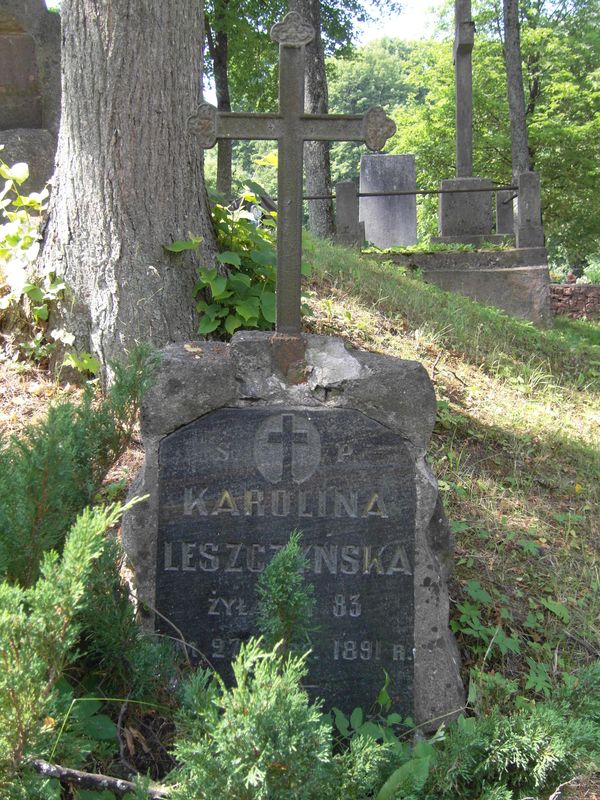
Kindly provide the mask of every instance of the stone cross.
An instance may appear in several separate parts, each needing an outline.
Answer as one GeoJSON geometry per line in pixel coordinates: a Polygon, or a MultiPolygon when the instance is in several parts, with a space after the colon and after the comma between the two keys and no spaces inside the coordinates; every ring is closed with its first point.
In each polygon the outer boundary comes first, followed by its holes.
{"type": "Polygon", "coordinates": [[[456,177],[471,177],[473,173],[473,98],[472,75],[472,53],[474,45],[474,33],[475,29],[471,13],[471,0],[455,0],[455,32],[454,55],[456,94],[456,177]]]}
{"type": "Polygon", "coordinates": [[[291,12],[271,29],[271,37],[280,47],[279,112],[265,114],[221,112],[206,102],[190,118],[190,128],[199,136],[201,147],[210,148],[220,139],[278,140],[278,182],[277,297],[276,326],[279,333],[295,335],[300,333],[302,229],[303,147],[305,141],[363,141],[371,150],[381,150],[395,130],[395,125],[380,107],[371,108],[365,115],[324,115],[306,114],[304,108],[305,47],[315,37],[314,29],[297,12],[291,12]]]}

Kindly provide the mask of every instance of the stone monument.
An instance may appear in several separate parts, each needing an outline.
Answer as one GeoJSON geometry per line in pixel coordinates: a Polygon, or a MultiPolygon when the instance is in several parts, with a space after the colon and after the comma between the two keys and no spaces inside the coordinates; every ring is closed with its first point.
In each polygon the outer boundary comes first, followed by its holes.
{"type": "Polygon", "coordinates": [[[433,241],[445,243],[466,241],[474,243],[484,239],[489,240],[493,235],[492,194],[493,183],[489,180],[473,176],[473,102],[472,79],[472,55],[475,29],[471,12],[471,0],[455,0],[455,33],[454,56],[456,92],[456,178],[442,181],[439,199],[439,237],[433,241]]]}
{"type": "Polygon", "coordinates": [[[48,11],[43,0],[0,0],[0,144],[6,145],[0,156],[7,163],[26,162],[30,165],[30,177],[24,186],[25,191],[40,190],[52,174],[60,119],[61,86],[60,65],[60,16],[48,11]]]}
{"type": "Polygon", "coordinates": [[[335,239],[338,244],[346,246],[362,248],[365,240],[365,223],[359,221],[359,205],[358,188],[354,181],[344,181],[336,184],[335,191],[335,211],[336,215],[335,224],[335,239]]]}
{"type": "MultiPolygon", "coordinates": [[[[292,298],[278,298],[277,333],[240,332],[227,345],[214,341],[167,346],[156,383],[143,401],[141,425],[146,463],[132,488],[132,495],[148,495],[123,520],[123,543],[135,569],[139,595],[147,617],[163,634],[189,642],[190,652],[231,681],[230,663],[241,643],[256,633],[256,581],[271,557],[299,529],[308,566],[305,577],[315,585],[316,608],[307,689],[326,703],[350,712],[356,705],[371,706],[388,673],[394,709],[432,728],[463,709],[458,653],[448,626],[447,574],[451,540],[425,454],[437,407],[431,382],[421,364],[373,354],[348,351],[339,339],[301,334],[299,324],[300,221],[296,205],[302,189],[302,139],[322,136],[363,138],[364,120],[302,114],[303,58],[310,30],[299,16],[291,13],[271,34],[280,45],[282,106],[280,115],[217,115],[202,108],[192,121],[213,144],[215,124],[219,136],[263,134],[280,142],[278,277],[277,292],[290,291],[292,298]],[[296,225],[288,248],[281,234],[296,225]]],[[[379,140],[385,141],[386,119],[378,114],[379,140]]]]}
{"type": "Polygon", "coordinates": [[[397,246],[409,246],[417,244],[417,224],[416,195],[409,192],[416,192],[416,172],[415,157],[411,155],[368,155],[362,156],[360,172],[360,194],[381,194],[381,196],[360,196],[360,220],[365,223],[365,238],[377,247],[384,249],[397,246]],[[385,195],[393,192],[406,192],[406,195],[385,195]]]}

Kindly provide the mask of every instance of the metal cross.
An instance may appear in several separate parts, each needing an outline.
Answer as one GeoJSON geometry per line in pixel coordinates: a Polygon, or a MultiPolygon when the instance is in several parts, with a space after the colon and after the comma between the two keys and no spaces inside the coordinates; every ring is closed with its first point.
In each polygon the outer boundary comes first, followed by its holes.
{"type": "Polygon", "coordinates": [[[305,46],[314,39],[314,30],[297,12],[291,12],[271,29],[271,39],[280,45],[279,113],[264,114],[219,112],[208,103],[204,103],[190,118],[190,128],[198,135],[202,148],[212,148],[219,139],[278,140],[278,211],[276,328],[279,333],[296,335],[300,333],[302,229],[303,151],[304,141],[363,141],[371,150],[381,150],[397,128],[380,107],[371,108],[365,115],[321,115],[305,114],[304,103],[305,46]]]}

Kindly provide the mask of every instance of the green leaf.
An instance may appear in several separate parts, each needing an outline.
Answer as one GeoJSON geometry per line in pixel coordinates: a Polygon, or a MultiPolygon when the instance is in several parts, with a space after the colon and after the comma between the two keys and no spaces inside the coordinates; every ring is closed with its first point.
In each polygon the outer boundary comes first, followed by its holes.
{"type": "Polygon", "coordinates": [[[251,180],[245,180],[244,183],[245,186],[258,197],[268,194],[262,185],[261,185],[255,181],[251,180]]]}
{"type": "Polygon", "coordinates": [[[430,757],[426,758],[414,758],[404,764],[393,773],[380,790],[374,800],[394,800],[403,793],[408,794],[420,789],[424,785],[429,773],[430,765],[430,757]]]}
{"type": "Polygon", "coordinates": [[[220,322],[212,317],[208,315],[204,315],[200,321],[198,328],[198,333],[205,335],[214,331],[219,327],[220,322]]]}
{"type": "Polygon", "coordinates": [[[402,724],[402,717],[400,714],[396,713],[391,713],[393,714],[388,715],[386,720],[387,724],[388,725],[402,724]]]}
{"type": "Polygon", "coordinates": [[[229,251],[225,251],[225,252],[217,254],[217,260],[224,264],[227,264],[239,267],[241,266],[241,258],[239,254],[235,252],[229,251]]]}
{"type": "Polygon", "coordinates": [[[250,297],[245,300],[235,305],[236,312],[245,320],[248,320],[259,315],[259,303],[258,298],[250,297]]]}
{"type": "Polygon", "coordinates": [[[29,177],[29,168],[27,164],[23,162],[19,162],[10,167],[0,163],[0,176],[5,179],[9,180],[13,180],[20,185],[29,177]]]}
{"type": "Polygon", "coordinates": [[[272,292],[266,291],[261,295],[260,302],[261,310],[266,321],[270,323],[275,323],[276,319],[276,295],[272,292]]]}
{"type": "Polygon", "coordinates": [[[43,304],[41,305],[32,307],[32,312],[35,319],[44,321],[48,320],[49,314],[49,309],[47,304],[43,304]]]}
{"type": "MultiPolygon", "coordinates": [[[[83,790],[79,789],[76,796],[78,800],[116,800],[114,793],[108,790],[99,791],[91,790],[83,790]]],[[[134,796],[128,793],[125,797],[132,797],[134,796]]]]}
{"type": "Polygon", "coordinates": [[[391,704],[391,699],[388,690],[389,685],[390,681],[389,675],[385,669],[384,674],[385,677],[384,684],[378,694],[376,701],[380,706],[386,710],[390,708],[391,704]]]}
{"type": "Polygon", "coordinates": [[[556,616],[565,624],[569,624],[570,620],[570,612],[565,606],[551,599],[541,598],[541,602],[550,612],[556,616]]]}
{"type": "Polygon", "coordinates": [[[343,736],[349,738],[350,736],[349,722],[347,717],[338,707],[333,707],[334,719],[336,727],[340,732],[343,736]]]}
{"type": "Polygon", "coordinates": [[[33,284],[26,284],[23,288],[23,292],[34,302],[39,303],[44,300],[45,295],[43,290],[39,287],[33,284]]]}
{"type": "Polygon", "coordinates": [[[376,740],[383,738],[383,734],[381,726],[371,721],[366,721],[360,728],[360,735],[376,740]]]}
{"type": "Polygon", "coordinates": [[[103,702],[95,698],[84,698],[77,698],[74,706],[73,707],[72,716],[80,721],[84,721],[98,712],[102,708],[103,702]]]}
{"type": "Polygon", "coordinates": [[[244,324],[242,320],[239,316],[235,315],[230,315],[226,318],[224,323],[226,331],[231,335],[239,328],[244,324]]]}
{"type": "Polygon", "coordinates": [[[169,245],[163,245],[164,250],[173,253],[180,253],[185,251],[196,250],[202,241],[202,237],[193,237],[186,240],[177,240],[169,245]]]}
{"type": "Polygon", "coordinates": [[[63,362],[63,366],[67,366],[77,370],[83,373],[87,372],[95,376],[100,372],[101,366],[100,361],[87,352],[80,353],[71,353],[66,355],[63,362]]]}
{"type": "Polygon", "coordinates": [[[117,732],[117,726],[107,715],[101,714],[97,714],[82,720],[81,729],[86,736],[99,741],[110,740],[116,738],[117,732]]]}
{"type": "Polygon", "coordinates": [[[352,728],[356,731],[363,725],[364,719],[364,713],[361,707],[356,707],[353,711],[350,718],[350,724],[352,728]]]}
{"type": "Polygon", "coordinates": [[[250,251],[249,257],[256,263],[262,266],[274,266],[276,263],[276,253],[274,249],[262,249],[250,251]]]}
{"type": "Polygon", "coordinates": [[[251,277],[241,272],[237,272],[239,273],[234,273],[229,276],[229,282],[234,285],[236,284],[241,285],[244,287],[250,287],[252,283],[251,277]]]}
{"type": "Polygon", "coordinates": [[[475,580],[471,580],[466,582],[466,590],[473,600],[486,604],[492,603],[492,597],[481,585],[479,581],[475,580]]]}
{"type": "Polygon", "coordinates": [[[210,269],[200,269],[198,272],[199,278],[203,281],[205,285],[207,285],[218,276],[218,272],[216,268],[212,268],[210,269]]]}
{"type": "Polygon", "coordinates": [[[224,293],[227,287],[227,278],[224,276],[218,276],[209,282],[210,288],[213,298],[213,299],[217,299],[222,293],[224,293]]]}
{"type": "Polygon", "coordinates": [[[312,268],[310,264],[303,262],[301,264],[301,274],[305,277],[309,278],[312,277],[312,268]]]}

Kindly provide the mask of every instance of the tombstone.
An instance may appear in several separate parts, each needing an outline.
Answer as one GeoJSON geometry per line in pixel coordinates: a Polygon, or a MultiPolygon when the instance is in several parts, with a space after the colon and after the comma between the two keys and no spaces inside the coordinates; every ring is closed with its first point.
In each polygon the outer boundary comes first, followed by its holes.
{"type": "Polygon", "coordinates": [[[494,234],[492,209],[493,185],[491,180],[480,178],[479,177],[449,179],[441,182],[442,191],[439,196],[439,228],[441,235],[437,240],[452,242],[461,241],[461,237],[468,239],[475,237],[489,240],[494,234]]]}
{"type": "Polygon", "coordinates": [[[515,232],[514,203],[515,193],[511,190],[505,190],[496,192],[496,234],[513,236],[515,232]]]}
{"type": "Polygon", "coordinates": [[[359,202],[357,186],[353,181],[338,182],[335,187],[336,201],[335,207],[336,219],[336,230],[335,239],[338,244],[353,247],[361,248],[365,240],[365,223],[359,221],[359,202]]]}
{"type": "Polygon", "coordinates": [[[316,605],[308,686],[312,696],[350,712],[356,706],[371,707],[388,673],[394,709],[422,723],[435,719],[434,728],[460,711],[463,702],[458,653],[448,626],[447,573],[451,543],[434,480],[424,457],[437,413],[434,392],[426,371],[417,363],[364,352],[348,352],[339,339],[304,335],[299,360],[296,339],[278,334],[238,332],[228,346],[214,341],[166,347],[157,381],[144,400],[141,423],[146,465],[132,488],[132,495],[150,497],[127,514],[123,526],[123,543],[136,572],[139,600],[160,612],[156,629],[170,637],[184,636],[196,658],[212,665],[230,683],[230,663],[241,643],[256,633],[256,581],[271,557],[288,539],[291,531],[300,529],[308,566],[305,578],[315,586],[316,605]]]}
{"type": "Polygon", "coordinates": [[[518,209],[517,248],[544,247],[545,241],[541,210],[541,190],[539,174],[533,172],[527,172],[519,174],[518,187],[518,209]]]}
{"type": "MultiPolygon", "coordinates": [[[[409,246],[417,244],[416,195],[407,194],[402,196],[360,197],[360,220],[365,223],[365,236],[368,241],[383,249],[391,247],[405,245],[409,246]]],[[[381,155],[364,155],[361,160],[360,179],[360,193],[412,192],[416,191],[416,174],[415,157],[411,155],[381,155]]]]}
{"type": "Polygon", "coordinates": [[[0,157],[10,164],[25,160],[30,165],[30,177],[24,186],[25,191],[40,190],[52,174],[60,117],[60,16],[48,11],[43,0],[2,0],[0,7],[0,144],[6,145],[0,157]]]}
{"type": "MultiPolygon", "coordinates": [[[[194,658],[215,668],[229,683],[232,679],[230,663],[241,643],[256,633],[256,582],[271,557],[286,543],[292,530],[301,530],[307,563],[306,579],[315,585],[316,606],[307,690],[329,709],[334,704],[349,712],[357,705],[369,709],[388,675],[394,709],[432,728],[461,712],[464,700],[456,646],[448,627],[447,575],[451,543],[434,479],[424,457],[436,417],[435,393],[425,369],[417,363],[368,353],[349,352],[339,339],[304,335],[293,326],[299,317],[300,293],[293,288],[300,259],[301,221],[296,216],[296,204],[302,193],[302,137],[360,135],[362,119],[304,115],[300,106],[287,103],[283,115],[217,115],[202,108],[193,122],[204,141],[224,137],[270,133],[286,156],[279,178],[279,228],[293,233],[285,261],[279,259],[286,242],[279,239],[277,292],[291,288],[292,297],[278,297],[277,333],[240,332],[229,343],[203,342],[172,345],[164,350],[157,381],[143,401],[141,427],[146,460],[130,494],[148,496],[124,517],[123,543],[135,570],[139,597],[148,617],[164,635],[185,639],[194,658]]],[[[280,98],[284,97],[290,76],[296,99],[303,97],[304,47],[309,39],[305,21],[293,13],[273,29],[280,46],[280,98]]]]}
{"type": "Polygon", "coordinates": [[[441,181],[439,200],[439,237],[433,241],[444,243],[461,242],[476,242],[493,236],[492,182],[478,177],[473,177],[473,102],[472,79],[472,55],[475,29],[471,13],[471,0],[455,0],[455,33],[454,56],[456,92],[456,179],[441,181]]]}

